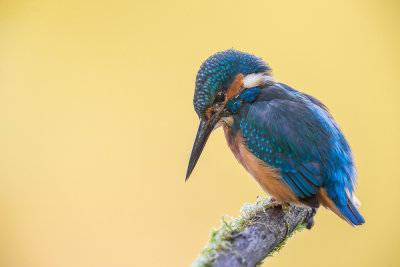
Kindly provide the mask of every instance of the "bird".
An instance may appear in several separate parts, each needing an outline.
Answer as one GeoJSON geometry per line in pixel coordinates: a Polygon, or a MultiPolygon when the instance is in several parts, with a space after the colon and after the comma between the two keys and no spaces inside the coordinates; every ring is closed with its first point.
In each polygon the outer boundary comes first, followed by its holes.
{"type": "Polygon", "coordinates": [[[238,161],[254,178],[265,192],[272,197],[274,201],[287,205],[293,205],[317,208],[321,205],[332,211],[352,226],[362,225],[365,220],[358,210],[361,204],[354,194],[357,180],[356,169],[351,149],[340,128],[324,104],[316,98],[275,80],[272,76],[270,66],[258,56],[232,49],[214,53],[202,63],[196,77],[193,104],[200,121],[190,157],[185,180],[189,178],[212,132],[222,126],[229,147],[238,161]]]}

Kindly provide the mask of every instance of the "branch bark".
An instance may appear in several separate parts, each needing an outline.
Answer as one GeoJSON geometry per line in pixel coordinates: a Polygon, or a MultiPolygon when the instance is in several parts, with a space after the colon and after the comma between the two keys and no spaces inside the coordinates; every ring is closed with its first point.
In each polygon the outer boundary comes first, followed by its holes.
{"type": "Polygon", "coordinates": [[[310,229],[313,225],[313,218],[317,210],[305,207],[293,206],[286,208],[271,202],[270,199],[265,199],[261,205],[257,203],[250,208],[250,215],[242,213],[241,218],[235,219],[231,222],[227,222],[223,219],[223,226],[218,230],[213,231],[209,243],[197,260],[192,266],[232,267],[252,267],[258,265],[268,256],[280,250],[283,246],[288,238],[295,232],[304,228],[310,229]]]}

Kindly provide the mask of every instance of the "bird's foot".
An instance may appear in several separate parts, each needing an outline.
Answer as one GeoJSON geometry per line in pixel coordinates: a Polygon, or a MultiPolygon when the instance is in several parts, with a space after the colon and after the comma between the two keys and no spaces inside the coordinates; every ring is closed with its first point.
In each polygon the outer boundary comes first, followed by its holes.
{"type": "Polygon", "coordinates": [[[289,213],[290,211],[290,204],[285,202],[283,203],[279,202],[275,199],[272,197],[271,196],[270,203],[272,206],[273,207],[278,207],[282,208],[283,212],[285,213],[289,213]]]}
{"type": "Polygon", "coordinates": [[[278,207],[283,205],[274,198],[272,196],[270,199],[270,204],[274,207],[278,207]]]}

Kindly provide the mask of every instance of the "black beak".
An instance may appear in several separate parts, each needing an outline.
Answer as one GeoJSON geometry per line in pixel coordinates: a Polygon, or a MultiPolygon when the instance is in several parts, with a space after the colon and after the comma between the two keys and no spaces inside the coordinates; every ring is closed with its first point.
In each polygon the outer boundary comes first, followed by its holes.
{"type": "Polygon", "coordinates": [[[194,143],[191,154],[190,158],[186,175],[185,181],[187,181],[191,174],[204,148],[207,141],[215,126],[218,122],[220,117],[220,113],[216,113],[208,120],[201,119],[200,122],[194,143]]]}

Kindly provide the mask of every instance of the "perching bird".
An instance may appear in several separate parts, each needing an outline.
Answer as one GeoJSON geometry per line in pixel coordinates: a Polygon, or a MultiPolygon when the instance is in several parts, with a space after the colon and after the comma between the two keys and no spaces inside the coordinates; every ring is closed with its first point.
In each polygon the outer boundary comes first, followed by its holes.
{"type": "Polygon", "coordinates": [[[186,181],[192,172],[212,131],[222,126],[229,146],[236,158],[268,194],[280,203],[287,204],[303,205],[316,208],[321,204],[334,212],[353,226],[363,224],[365,220],[356,208],[361,204],[353,193],[356,180],[356,170],[351,150],[343,134],[324,104],[312,96],[298,91],[284,84],[276,82],[270,75],[271,69],[262,59],[253,55],[231,49],[212,55],[202,64],[196,78],[195,91],[193,102],[195,110],[201,120],[192,150],[186,176],[186,181]]]}

